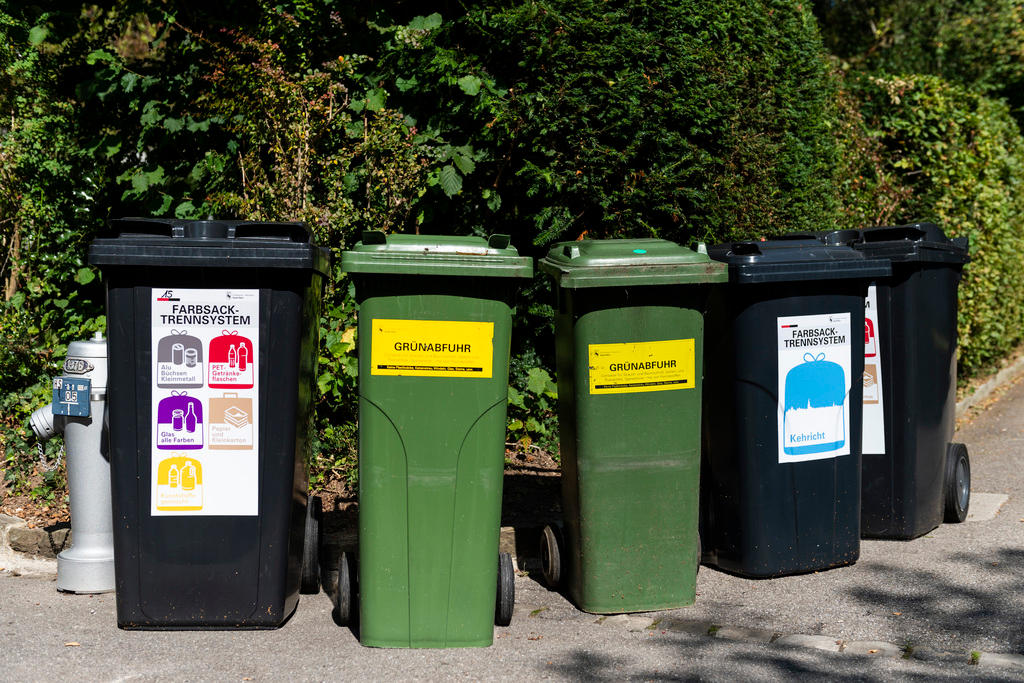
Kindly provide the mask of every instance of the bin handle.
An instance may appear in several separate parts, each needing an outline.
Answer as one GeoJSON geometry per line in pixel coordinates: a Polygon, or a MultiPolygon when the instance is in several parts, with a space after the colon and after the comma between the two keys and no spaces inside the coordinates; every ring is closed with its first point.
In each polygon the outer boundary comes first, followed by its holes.
{"type": "Polygon", "coordinates": [[[508,248],[510,243],[510,235],[502,234],[493,234],[488,238],[488,242],[487,244],[490,249],[503,250],[508,248]]]}
{"type": "Polygon", "coordinates": [[[306,224],[294,222],[248,222],[239,224],[234,228],[232,236],[237,239],[257,239],[278,240],[285,239],[292,242],[305,243],[310,242],[310,232],[306,224]]]}
{"type": "Polygon", "coordinates": [[[172,237],[184,237],[184,227],[166,220],[128,217],[129,218],[113,219],[108,222],[110,230],[120,236],[172,237]]]}
{"type": "Polygon", "coordinates": [[[864,242],[892,241],[901,240],[917,241],[928,237],[929,227],[938,232],[938,227],[931,224],[908,224],[910,225],[874,227],[862,230],[862,238],[864,242]]]}
{"type": "Polygon", "coordinates": [[[759,245],[755,242],[733,242],[730,252],[734,255],[745,255],[762,254],[759,245]]]}

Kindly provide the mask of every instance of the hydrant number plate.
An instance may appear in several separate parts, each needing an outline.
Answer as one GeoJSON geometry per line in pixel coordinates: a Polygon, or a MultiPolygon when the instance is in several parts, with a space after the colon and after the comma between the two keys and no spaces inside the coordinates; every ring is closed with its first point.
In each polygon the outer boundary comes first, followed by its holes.
{"type": "Polygon", "coordinates": [[[78,417],[90,417],[91,380],[86,378],[58,377],[53,380],[53,390],[52,411],[54,415],[60,415],[78,417]]]}

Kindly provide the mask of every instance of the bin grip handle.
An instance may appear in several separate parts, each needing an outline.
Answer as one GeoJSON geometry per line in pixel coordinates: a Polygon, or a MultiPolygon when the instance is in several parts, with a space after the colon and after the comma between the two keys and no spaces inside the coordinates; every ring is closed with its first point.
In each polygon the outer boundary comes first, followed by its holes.
{"type": "Polygon", "coordinates": [[[118,236],[184,237],[184,225],[165,220],[134,217],[127,217],[120,219],[113,219],[108,222],[110,230],[118,236]]]}
{"type": "Polygon", "coordinates": [[[944,241],[944,236],[941,230],[936,225],[929,223],[919,223],[904,225],[866,228],[861,232],[864,243],[872,242],[905,240],[914,241],[922,240],[935,241],[944,241]]]}
{"type": "Polygon", "coordinates": [[[292,242],[305,243],[310,243],[310,232],[306,224],[294,222],[253,222],[249,223],[241,223],[234,227],[233,236],[237,239],[267,239],[280,240],[284,239],[292,242]]]}
{"type": "Polygon", "coordinates": [[[761,250],[757,242],[734,242],[730,250],[733,255],[752,255],[761,254],[761,250]]]}
{"type": "Polygon", "coordinates": [[[488,239],[488,247],[492,249],[501,250],[508,249],[510,242],[510,235],[502,234],[491,234],[488,239]]]}

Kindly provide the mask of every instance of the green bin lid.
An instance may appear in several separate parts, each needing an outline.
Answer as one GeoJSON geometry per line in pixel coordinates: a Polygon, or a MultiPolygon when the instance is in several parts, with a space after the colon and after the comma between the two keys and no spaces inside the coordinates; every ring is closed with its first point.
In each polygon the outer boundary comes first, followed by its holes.
{"type": "Polygon", "coordinates": [[[556,244],[539,263],[540,269],[552,276],[561,287],[570,288],[653,285],[690,284],[725,282],[728,276],[726,267],[711,260],[707,254],[688,249],[668,240],[650,238],[635,239],[583,240],[556,244]]]}
{"type": "Polygon", "coordinates": [[[342,253],[342,271],[355,274],[396,274],[530,278],[533,274],[532,258],[519,256],[515,247],[511,246],[507,235],[493,235],[489,238],[449,236],[394,234],[373,231],[363,232],[362,240],[351,249],[342,253]]]}

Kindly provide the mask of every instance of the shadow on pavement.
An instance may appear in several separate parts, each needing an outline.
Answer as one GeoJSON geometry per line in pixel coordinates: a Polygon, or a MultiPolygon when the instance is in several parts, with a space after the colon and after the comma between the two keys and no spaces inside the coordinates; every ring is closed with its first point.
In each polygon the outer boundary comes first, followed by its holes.
{"type": "Polygon", "coordinates": [[[878,563],[865,563],[865,568],[871,570],[872,585],[852,587],[847,593],[859,603],[873,607],[888,606],[912,616],[915,623],[927,623],[931,631],[945,631],[963,639],[965,647],[974,640],[999,634],[1015,652],[1024,651],[1024,632],[1021,628],[1020,601],[1016,597],[1024,594],[1024,578],[1020,569],[1024,564],[1024,548],[1005,547],[995,552],[973,553],[962,551],[948,556],[947,562],[962,566],[955,579],[936,571],[918,571],[911,573],[904,567],[886,565],[878,563]]]}
{"type": "Polygon", "coordinates": [[[644,645],[679,650],[678,665],[670,668],[637,668],[635,660],[610,656],[581,649],[574,650],[566,656],[539,667],[544,674],[581,681],[605,681],[629,679],[648,680],[705,681],[784,680],[795,679],[838,681],[872,681],[891,680],[895,677],[902,681],[969,680],[1019,680],[1006,672],[973,669],[966,664],[939,670],[922,662],[909,662],[894,673],[892,661],[859,656],[769,645],[765,646],[732,643],[727,647],[711,638],[691,637],[682,640],[677,639],[656,641],[644,645]],[[906,670],[919,667],[920,671],[906,670]]]}

